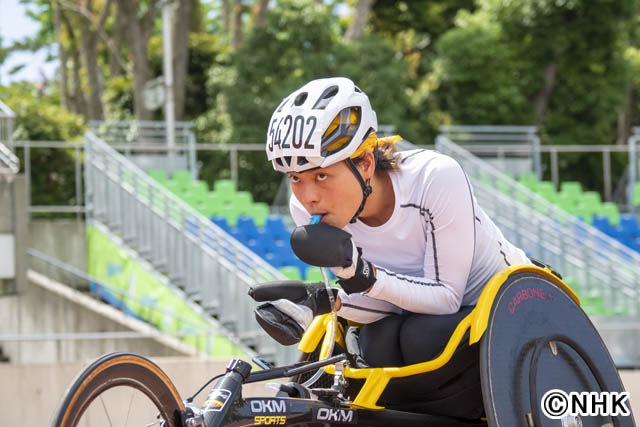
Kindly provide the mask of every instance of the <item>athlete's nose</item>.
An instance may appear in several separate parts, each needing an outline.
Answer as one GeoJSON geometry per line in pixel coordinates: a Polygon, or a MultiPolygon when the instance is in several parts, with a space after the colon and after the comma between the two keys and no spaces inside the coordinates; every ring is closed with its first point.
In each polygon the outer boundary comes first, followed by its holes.
{"type": "Polygon", "coordinates": [[[304,183],[299,190],[299,199],[301,203],[307,207],[311,207],[317,204],[320,200],[320,194],[316,186],[312,183],[304,183]]]}

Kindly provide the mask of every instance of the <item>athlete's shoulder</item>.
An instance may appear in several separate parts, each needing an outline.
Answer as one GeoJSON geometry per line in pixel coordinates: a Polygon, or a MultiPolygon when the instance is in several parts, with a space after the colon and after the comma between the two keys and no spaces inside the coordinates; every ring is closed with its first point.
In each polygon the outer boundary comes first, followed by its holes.
{"type": "Polygon", "coordinates": [[[432,178],[439,172],[450,169],[460,169],[460,165],[453,158],[433,150],[421,149],[415,150],[405,151],[398,153],[398,172],[405,176],[417,179],[421,178],[424,179],[432,178]]]}

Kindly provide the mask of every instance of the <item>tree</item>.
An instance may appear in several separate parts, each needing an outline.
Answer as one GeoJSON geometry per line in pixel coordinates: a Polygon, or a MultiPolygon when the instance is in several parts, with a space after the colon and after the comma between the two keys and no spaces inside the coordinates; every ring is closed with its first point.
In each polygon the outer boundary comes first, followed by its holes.
{"type": "Polygon", "coordinates": [[[372,7],[376,0],[358,0],[357,6],[354,12],[351,23],[345,35],[345,40],[349,42],[355,40],[361,36],[364,30],[366,24],[372,7]]]}
{"type": "Polygon", "coordinates": [[[148,2],[125,0],[117,0],[125,36],[131,55],[133,63],[133,94],[134,108],[136,119],[141,121],[152,120],[153,116],[151,111],[147,109],[144,103],[143,92],[144,86],[150,78],[148,56],[148,44],[153,28],[154,18],[157,11],[157,0],[148,0],[148,2]]]}

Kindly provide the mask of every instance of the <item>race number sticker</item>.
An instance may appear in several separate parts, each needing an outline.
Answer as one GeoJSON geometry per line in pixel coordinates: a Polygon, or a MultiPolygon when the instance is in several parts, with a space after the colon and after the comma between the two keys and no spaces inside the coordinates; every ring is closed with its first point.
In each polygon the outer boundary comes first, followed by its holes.
{"type": "Polygon", "coordinates": [[[212,391],[208,397],[204,404],[205,408],[205,412],[214,411],[221,411],[228,401],[230,396],[231,396],[231,392],[225,389],[218,389],[212,391]]]}
{"type": "Polygon", "coordinates": [[[285,115],[272,117],[269,127],[267,139],[267,148],[269,152],[276,156],[287,155],[290,150],[294,155],[308,156],[315,156],[319,155],[319,149],[312,138],[315,132],[319,131],[318,124],[318,119],[313,115],[293,115],[289,114],[285,115]]]}

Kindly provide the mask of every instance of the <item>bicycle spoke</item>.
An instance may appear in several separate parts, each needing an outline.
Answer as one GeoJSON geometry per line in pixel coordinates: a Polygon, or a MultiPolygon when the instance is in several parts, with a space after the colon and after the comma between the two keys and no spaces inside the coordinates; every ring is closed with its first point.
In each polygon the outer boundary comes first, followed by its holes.
{"type": "Polygon", "coordinates": [[[113,427],[113,424],[112,424],[107,410],[103,399],[101,394],[99,397],[103,408],[105,412],[110,427],[113,427]]]}
{"type": "Polygon", "coordinates": [[[132,405],[133,399],[134,399],[136,390],[134,389],[132,389],[132,391],[128,409],[127,414],[125,421],[125,427],[128,425],[128,421],[132,405]]]}

